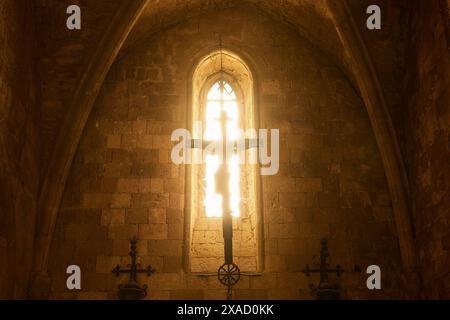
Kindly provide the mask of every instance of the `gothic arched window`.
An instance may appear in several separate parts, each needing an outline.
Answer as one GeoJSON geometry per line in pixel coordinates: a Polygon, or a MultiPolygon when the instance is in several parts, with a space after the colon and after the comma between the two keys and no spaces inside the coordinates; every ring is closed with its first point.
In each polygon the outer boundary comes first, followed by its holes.
{"type": "MultiPolygon", "coordinates": [[[[257,138],[256,133],[257,125],[255,108],[253,75],[247,65],[237,56],[227,51],[221,51],[210,54],[199,63],[192,76],[191,130],[193,139],[201,139],[205,142],[221,141],[226,127],[226,140],[232,144],[246,138],[257,138]]],[[[209,150],[195,149],[192,155],[193,165],[188,168],[187,177],[187,190],[189,225],[186,248],[187,252],[189,271],[197,273],[216,272],[224,262],[224,245],[222,223],[222,194],[217,191],[217,171],[226,154],[218,154],[217,150],[209,150]]],[[[228,186],[230,210],[233,218],[233,252],[234,260],[243,272],[255,272],[261,270],[260,243],[261,227],[260,185],[258,173],[259,168],[255,161],[250,161],[257,156],[257,149],[241,150],[236,149],[233,154],[227,158],[229,177],[228,186]]]]}

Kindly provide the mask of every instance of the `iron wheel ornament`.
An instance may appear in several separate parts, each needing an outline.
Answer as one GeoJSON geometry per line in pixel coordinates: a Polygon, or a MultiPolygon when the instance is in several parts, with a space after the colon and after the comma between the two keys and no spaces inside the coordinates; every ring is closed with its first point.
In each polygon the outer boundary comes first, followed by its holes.
{"type": "Polygon", "coordinates": [[[235,264],[233,263],[229,264],[225,263],[219,268],[218,273],[218,278],[221,283],[229,288],[233,287],[233,286],[239,282],[241,273],[239,267],[235,264]]]}

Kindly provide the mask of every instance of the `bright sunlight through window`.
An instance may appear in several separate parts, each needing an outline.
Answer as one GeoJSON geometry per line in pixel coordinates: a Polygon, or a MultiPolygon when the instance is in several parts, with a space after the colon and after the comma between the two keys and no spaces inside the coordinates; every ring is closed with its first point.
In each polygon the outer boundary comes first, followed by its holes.
{"type": "MultiPolygon", "coordinates": [[[[215,83],[211,88],[207,96],[206,111],[206,126],[204,135],[204,139],[208,141],[220,141],[222,138],[222,132],[220,119],[223,111],[227,114],[227,138],[229,142],[239,140],[238,133],[239,113],[237,99],[236,95],[232,87],[225,81],[222,80],[215,83]]],[[[206,214],[209,217],[220,217],[223,215],[222,208],[222,195],[216,193],[216,181],[215,176],[220,165],[220,159],[218,154],[209,154],[206,158],[206,168],[205,172],[206,186],[205,204],[206,214]]],[[[228,168],[230,175],[229,179],[230,201],[230,207],[232,211],[232,216],[237,217],[240,215],[240,193],[239,182],[240,178],[239,165],[239,156],[235,154],[230,157],[228,168]]]]}

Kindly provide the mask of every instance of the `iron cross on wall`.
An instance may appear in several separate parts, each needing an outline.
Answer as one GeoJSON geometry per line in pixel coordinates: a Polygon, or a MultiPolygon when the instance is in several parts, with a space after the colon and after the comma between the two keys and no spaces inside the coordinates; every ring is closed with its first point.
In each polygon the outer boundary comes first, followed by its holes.
{"type": "MultiPolygon", "coordinates": [[[[232,296],[232,289],[235,284],[239,282],[241,274],[239,267],[233,260],[233,229],[232,212],[230,202],[230,192],[229,187],[230,173],[228,167],[231,157],[234,153],[240,151],[238,147],[242,144],[232,141],[228,141],[227,134],[227,124],[228,120],[227,113],[222,109],[220,121],[221,125],[222,143],[222,153],[223,157],[215,176],[216,187],[215,185],[216,192],[222,196],[222,223],[224,242],[224,264],[218,270],[218,278],[221,283],[226,286],[228,290],[226,299],[231,300],[232,296]],[[233,152],[228,151],[233,150],[233,152]]],[[[190,148],[202,148],[204,151],[211,142],[206,141],[192,140],[190,144],[190,148]]],[[[257,140],[245,139],[245,148],[250,149],[258,146],[257,140]]]]}
{"type": "Polygon", "coordinates": [[[335,269],[329,268],[329,263],[328,261],[330,256],[328,248],[328,244],[327,239],[321,239],[320,260],[319,268],[311,269],[307,264],[305,269],[301,271],[308,277],[313,273],[320,273],[320,281],[318,286],[316,287],[313,285],[310,286],[312,295],[316,296],[320,300],[335,300],[339,299],[339,286],[330,283],[328,275],[333,273],[340,277],[345,270],[338,264],[335,269]]]}
{"type": "Polygon", "coordinates": [[[119,285],[118,297],[122,300],[139,300],[144,298],[147,294],[147,287],[145,284],[142,288],[137,282],[137,274],[144,273],[149,277],[156,271],[150,265],[145,269],[140,269],[140,264],[137,263],[137,239],[135,236],[130,242],[130,250],[131,264],[128,265],[129,269],[123,268],[118,265],[111,272],[118,277],[122,274],[129,274],[129,280],[127,283],[119,285]]]}

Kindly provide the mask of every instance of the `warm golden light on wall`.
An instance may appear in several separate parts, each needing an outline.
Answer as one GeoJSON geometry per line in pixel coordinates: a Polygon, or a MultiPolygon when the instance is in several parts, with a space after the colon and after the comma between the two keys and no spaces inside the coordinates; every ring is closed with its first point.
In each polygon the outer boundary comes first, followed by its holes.
{"type": "MultiPolygon", "coordinates": [[[[238,134],[239,114],[237,99],[236,95],[233,89],[226,81],[220,80],[213,85],[210,90],[207,97],[206,112],[206,126],[204,135],[204,139],[208,141],[221,141],[222,135],[220,119],[222,112],[226,113],[228,119],[227,124],[227,139],[229,142],[239,140],[238,134]]],[[[213,154],[206,155],[206,163],[205,178],[206,182],[205,199],[205,209],[207,217],[220,217],[223,215],[222,208],[222,195],[216,193],[216,182],[215,176],[222,160],[217,152],[213,154]]],[[[239,165],[239,155],[233,155],[229,158],[228,167],[230,175],[229,180],[230,202],[230,207],[232,211],[232,216],[237,217],[240,215],[240,190],[239,182],[240,178],[239,165]]]]}

